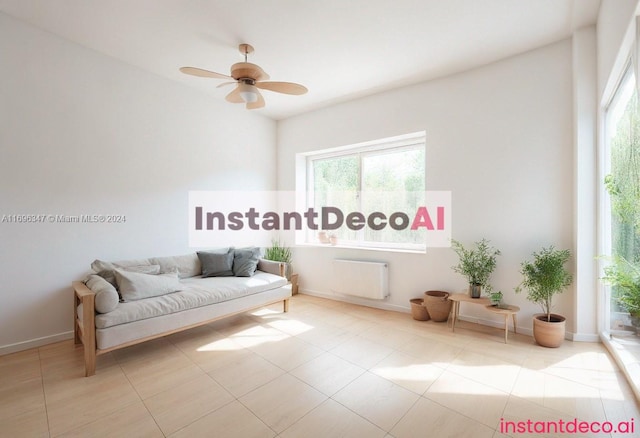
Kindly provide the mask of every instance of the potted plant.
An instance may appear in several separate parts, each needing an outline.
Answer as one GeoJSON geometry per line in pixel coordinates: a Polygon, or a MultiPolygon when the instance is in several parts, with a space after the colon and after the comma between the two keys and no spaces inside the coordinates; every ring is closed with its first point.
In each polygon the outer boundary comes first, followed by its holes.
{"type": "Polygon", "coordinates": [[[521,265],[522,282],[516,289],[517,294],[526,288],[528,292],[527,299],[541,306],[543,313],[534,315],[533,326],[533,332],[534,338],[539,345],[547,347],[559,347],[564,339],[566,318],[562,315],[551,313],[554,295],[561,293],[572,283],[573,278],[564,266],[571,256],[570,250],[559,250],[552,246],[533,253],[533,261],[524,261],[521,265]]]}
{"type": "Polygon", "coordinates": [[[490,300],[492,305],[495,306],[500,306],[502,301],[503,295],[504,294],[500,291],[496,291],[498,292],[491,292],[489,295],[490,300]]]}
{"type": "Polygon", "coordinates": [[[266,260],[270,260],[285,263],[285,275],[288,281],[291,279],[292,271],[292,254],[290,248],[282,245],[279,239],[273,239],[271,246],[265,249],[264,257],[266,260]]]}
{"type": "Polygon", "coordinates": [[[467,249],[458,241],[452,239],[452,247],[459,258],[459,263],[451,269],[467,278],[469,285],[469,295],[473,298],[480,298],[483,286],[490,293],[491,288],[488,282],[491,274],[494,270],[496,266],[496,257],[500,255],[500,251],[490,246],[488,240],[484,239],[475,243],[476,247],[473,249],[467,249]]]}
{"type": "Polygon", "coordinates": [[[604,268],[605,275],[602,279],[609,284],[614,287],[613,294],[614,300],[630,313],[632,325],[636,328],[636,333],[640,335],[640,267],[636,264],[631,263],[623,257],[617,256],[612,259],[613,263],[604,268]]]}

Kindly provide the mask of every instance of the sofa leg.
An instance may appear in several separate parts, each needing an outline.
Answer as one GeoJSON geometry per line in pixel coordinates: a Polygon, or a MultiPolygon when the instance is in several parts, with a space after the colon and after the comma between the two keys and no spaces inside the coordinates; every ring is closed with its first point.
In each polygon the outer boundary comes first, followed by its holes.
{"type": "Polygon", "coordinates": [[[85,367],[85,377],[95,375],[96,367],[96,351],[95,332],[91,331],[88,335],[83,338],[83,342],[85,367]]]}
{"type": "Polygon", "coordinates": [[[96,359],[95,350],[92,355],[91,352],[85,346],[85,355],[84,353],[85,359],[85,377],[89,377],[95,375],[96,367],[96,359]]]}
{"type": "Polygon", "coordinates": [[[285,299],[284,302],[284,313],[287,313],[289,310],[289,299],[285,299]]]}

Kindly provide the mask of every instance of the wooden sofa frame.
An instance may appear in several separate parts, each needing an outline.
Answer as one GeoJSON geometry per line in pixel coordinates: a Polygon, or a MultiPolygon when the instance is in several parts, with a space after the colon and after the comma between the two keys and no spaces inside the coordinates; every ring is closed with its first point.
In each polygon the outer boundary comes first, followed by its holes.
{"type": "MultiPolygon", "coordinates": [[[[289,298],[275,300],[263,303],[258,306],[247,308],[234,312],[219,316],[215,318],[189,325],[132,341],[109,348],[105,349],[98,349],[96,345],[95,308],[95,293],[90,289],[81,281],[72,281],[73,294],[74,336],[74,342],[76,345],[83,344],[84,351],[85,375],[87,377],[94,375],[96,371],[96,366],[97,356],[116,350],[183,331],[203,325],[235,315],[243,313],[283,301],[283,311],[286,313],[289,309],[289,298]],[[79,304],[82,304],[82,319],[78,318],[77,311],[79,304]]],[[[280,264],[280,275],[284,277],[284,264],[280,264]]]]}

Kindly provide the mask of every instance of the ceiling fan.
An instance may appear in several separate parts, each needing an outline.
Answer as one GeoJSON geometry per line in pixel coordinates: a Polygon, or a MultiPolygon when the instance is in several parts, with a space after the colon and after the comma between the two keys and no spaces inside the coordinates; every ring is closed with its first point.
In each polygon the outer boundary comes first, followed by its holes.
{"type": "Polygon", "coordinates": [[[233,84],[237,84],[236,88],[226,96],[226,100],[233,103],[245,103],[247,109],[257,109],[265,106],[265,101],[259,90],[262,89],[292,95],[301,95],[307,92],[307,88],[299,84],[288,82],[283,82],[267,81],[271,78],[262,68],[255,64],[247,62],[247,58],[248,54],[253,53],[254,49],[250,44],[239,44],[239,50],[244,56],[244,62],[239,62],[232,65],[230,75],[223,74],[194,67],[181,67],[180,72],[195,76],[220,79],[225,79],[233,81],[220,84],[217,88],[233,84]]]}

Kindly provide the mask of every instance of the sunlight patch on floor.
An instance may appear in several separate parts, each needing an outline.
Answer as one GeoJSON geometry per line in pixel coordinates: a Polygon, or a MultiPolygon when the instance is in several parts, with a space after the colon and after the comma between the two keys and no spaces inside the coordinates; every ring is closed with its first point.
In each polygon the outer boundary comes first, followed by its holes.
{"type": "Polygon", "coordinates": [[[291,336],[275,329],[260,326],[256,326],[241,331],[230,336],[231,339],[235,342],[246,348],[250,348],[259,345],[280,341],[290,337],[291,336]]]}
{"type": "Polygon", "coordinates": [[[293,335],[297,335],[314,329],[314,327],[298,320],[289,319],[287,320],[278,320],[269,322],[268,325],[274,328],[289,334],[293,335]]]}
{"type": "Polygon", "coordinates": [[[372,369],[371,371],[383,378],[393,381],[403,381],[426,382],[432,381],[439,376],[442,371],[434,368],[431,364],[413,364],[415,365],[388,367],[377,367],[372,369]]]}
{"type": "Polygon", "coordinates": [[[197,348],[197,352],[214,352],[233,351],[245,349],[242,346],[228,338],[224,338],[201,346],[197,348]]]}

